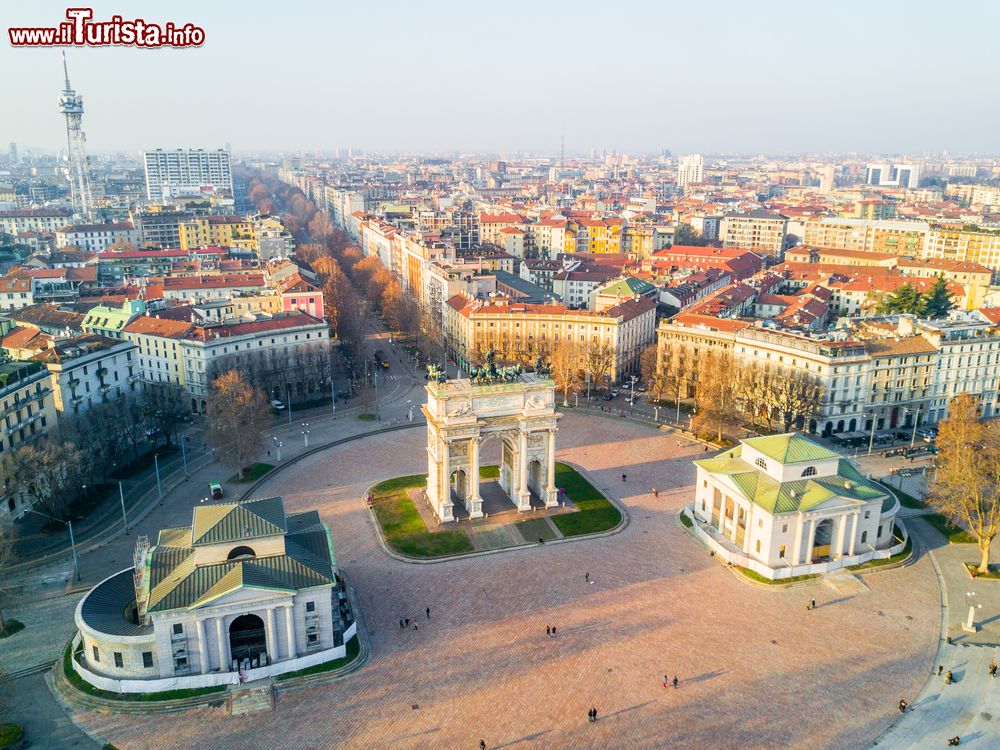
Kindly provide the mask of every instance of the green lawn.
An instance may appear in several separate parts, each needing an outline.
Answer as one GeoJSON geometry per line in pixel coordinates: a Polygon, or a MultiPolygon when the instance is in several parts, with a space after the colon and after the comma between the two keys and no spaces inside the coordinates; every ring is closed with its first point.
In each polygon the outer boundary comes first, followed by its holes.
{"type": "Polygon", "coordinates": [[[692,528],[693,523],[690,517],[685,513],[680,513],[680,519],[681,523],[687,528],[692,528]]]}
{"type": "Polygon", "coordinates": [[[276,678],[279,680],[286,680],[291,678],[321,673],[338,669],[354,661],[357,657],[360,651],[359,638],[356,636],[347,643],[347,652],[344,657],[305,668],[301,670],[280,675],[276,678]]]}
{"type": "Polygon", "coordinates": [[[256,481],[270,471],[275,468],[273,464],[258,462],[244,468],[243,479],[238,479],[235,475],[226,480],[230,483],[250,483],[256,481]]]}
{"type": "Polygon", "coordinates": [[[24,629],[25,625],[21,622],[15,619],[9,618],[5,620],[3,629],[0,632],[0,639],[9,637],[24,629]]]}
{"type": "Polygon", "coordinates": [[[4,723],[0,725],[0,749],[7,747],[21,738],[23,731],[22,727],[15,723],[4,723]]]}
{"type": "Polygon", "coordinates": [[[811,580],[821,577],[817,574],[811,574],[773,580],[765,577],[748,568],[738,566],[734,566],[741,574],[754,581],[769,585],[779,585],[804,581],[811,580]]]}
{"type": "Polygon", "coordinates": [[[357,416],[357,419],[364,421],[374,421],[378,418],[374,413],[362,413],[357,416]]]}
{"type": "Polygon", "coordinates": [[[518,522],[514,525],[527,542],[535,542],[540,538],[545,539],[547,541],[557,538],[550,525],[542,518],[536,518],[518,522]]]}
{"type": "Polygon", "coordinates": [[[420,515],[407,494],[407,489],[424,487],[426,475],[411,475],[384,481],[372,489],[373,509],[390,547],[402,554],[414,557],[440,557],[468,552],[474,549],[471,541],[464,531],[452,530],[433,533],[429,532],[420,515]]]}
{"type": "Polygon", "coordinates": [[[964,564],[967,570],[970,574],[975,570],[975,577],[977,578],[1000,579],[1000,567],[991,564],[989,568],[989,572],[984,574],[978,571],[978,563],[965,562],[964,564]]]}
{"type": "Polygon", "coordinates": [[[552,521],[562,534],[567,537],[604,531],[616,527],[621,521],[621,512],[572,467],[557,461],[555,482],[556,486],[562,489],[576,507],[578,512],[552,517],[552,521]]]}
{"type": "Polygon", "coordinates": [[[479,471],[481,479],[498,479],[500,475],[500,467],[496,465],[490,465],[486,466],[481,466],[479,471]]]}
{"type": "Polygon", "coordinates": [[[975,543],[976,539],[973,535],[961,529],[954,526],[943,514],[937,513],[920,516],[918,516],[940,532],[947,539],[949,543],[956,544],[975,543]]]}
{"type": "Polygon", "coordinates": [[[150,693],[119,693],[102,690],[85,681],[73,668],[71,661],[71,643],[69,643],[64,651],[63,660],[63,667],[66,678],[77,689],[89,695],[110,700],[137,702],[144,702],[182,699],[226,691],[227,685],[190,689],[182,689],[150,693]]]}

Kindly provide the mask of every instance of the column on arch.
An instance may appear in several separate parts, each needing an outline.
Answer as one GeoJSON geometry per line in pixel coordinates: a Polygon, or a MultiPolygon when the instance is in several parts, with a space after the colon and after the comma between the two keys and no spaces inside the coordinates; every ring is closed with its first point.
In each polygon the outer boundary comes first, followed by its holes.
{"type": "Polygon", "coordinates": [[[546,444],[546,474],[545,501],[546,507],[552,507],[558,505],[558,489],[555,484],[555,439],[556,431],[554,428],[547,431],[546,444]]]}
{"type": "Polygon", "coordinates": [[[229,671],[231,666],[231,661],[229,653],[228,635],[225,628],[223,616],[218,616],[215,620],[220,671],[229,671]]]}
{"type": "Polygon", "coordinates": [[[482,516],[482,499],[480,493],[480,449],[478,437],[473,437],[469,442],[469,475],[467,481],[467,491],[466,508],[471,518],[477,518],[482,516]]]}
{"type": "Polygon", "coordinates": [[[516,488],[517,491],[514,500],[519,510],[526,510],[530,509],[530,493],[527,482],[528,433],[523,429],[519,431],[518,440],[518,444],[516,488]]]}

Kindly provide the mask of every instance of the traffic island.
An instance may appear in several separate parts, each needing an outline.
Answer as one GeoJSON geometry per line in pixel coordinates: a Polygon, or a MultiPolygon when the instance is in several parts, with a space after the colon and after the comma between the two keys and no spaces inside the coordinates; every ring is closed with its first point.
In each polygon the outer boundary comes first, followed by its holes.
{"type": "Polygon", "coordinates": [[[620,527],[624,521],[623,513],[572,466],[556,462],[555,482],[559,489],[560,505],[548,508],[537,498],[533,498],[531,511],[518,512],[495,480],[500,474],[497,466],[480,466],[481,490],[484,516],[470,520],[457,503],[456,520],[440,524],[424,495],[426,474],[399,477],[376,484],[370,491],[370,509],[387,548],[401,557],[417,560],[437,560],[483,552],[512,548],[604,533],[620,527]]]}

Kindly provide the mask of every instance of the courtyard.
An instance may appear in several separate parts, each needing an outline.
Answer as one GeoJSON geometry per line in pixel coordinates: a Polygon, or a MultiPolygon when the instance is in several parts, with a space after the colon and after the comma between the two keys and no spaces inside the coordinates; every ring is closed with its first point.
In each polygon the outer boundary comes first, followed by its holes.
{"type": "Polygon", "coordinates": [[[816,582],[805,588],[767,590],[753,586],[713,560],[680,526],[675,513],[693,495],[693,458],[705,456],[703,446],[629,421],[569,413],[560,422],[557,460],[581,467],[601,492],[627,509],[628,524],[614,535],[508,550],[502,554],[421,564],[394,559],[383,552],[363,497],[371,485],[395,477],[424,473],[427,459],[423,437],[418,430],[379,435],[312,456],[269,479],[255,494],[283,494],[290,512],[316,507],[332,529],[340,571],[356,589],[373,654],[362,670],[334,683],[281,694],[274,713],[229,719],[222,709],[205,708],[163,716],[77,714],[84,726],[120,748],[473,748],[482,737],[489,747],[776,747],[855,748],[865,746],[893,721],[899,696],[916,696],[930,671],[937,645],[939,595],[933,571],[926,555],[903,568],[863,576],[867,590],[847,596],[816,582]],[[661,687],[662,678],[677,674],[678,689],[661,687]],[[410,617],[420,629],[398,627],[399,617],[410,617]],[[591,705],[599,711],[596,725],[585,720],[591,705]],[[545,635],[548,625],[558,628],[555,639],[545,635]]]}

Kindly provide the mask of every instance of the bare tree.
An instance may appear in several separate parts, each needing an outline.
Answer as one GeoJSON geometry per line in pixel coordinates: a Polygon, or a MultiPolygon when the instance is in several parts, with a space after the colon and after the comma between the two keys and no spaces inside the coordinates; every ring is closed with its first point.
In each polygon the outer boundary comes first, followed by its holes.
{"type": "Polygon", "coordinates": [[[230,371],[213,380],[211,399],[208,406],[209,440],[215,449],[235,465],[238,479],[242,479],[244,471],[249,461],[260,451],[262,443],[261,432],[270,423],[271,417],[269,402],[263,391],[250,385],[240,372],[230,371]]]}
{"type": "Polygon", "coordinates": [[[961,522],[976,539],[980,550],[979,573],[989,573],[990,546],[1000,527],[1000,428],[994,421],[984,425],[978,418],[978,401],[973,395],[962,393],[950,403],[948,417],[941,423],[937,440],[938,451],[936,475],[930,486],[929,502],[952,520],[961,522]]]}
{"type": "Polygon", "coordinates": [[[717,350],[704,353],[699,362],[699,376],[697,398],[699,416],[710,427],[714,422],[718,441],[722,439],[724,427],[735,423],[737,410],[736,373],[733,354],[727,350],[717,350]]]}
{"type": "Polygon", "coordinates": [[[615,360],[613,349],[608,345],[592,340],[586,347],[584,354],[584,363],[586,371],[589,375],[591,384],[600,387],[606,385],[613,371],[615,360]]]}
{"type": "Polygon", "coordinates": [[[570,339],[562,339],[552,348],[549,358],[551,373],[557,387],[563,394],[563,405],[568,407],[568,397],[579,390],[584,363],[583,352],[578,344],[570,339]]]}
{"type": "MultiPolygon", "coordinates": [[[[10,578],[6,575],[5,570],[13,561],[15,557],[15,534],[13,525],[5,519],[0,521],[0,634],[6,630],[6,622],[4,618],[3,609],[11,603],[10,584],[10,578]]],[[[3,701],[0,697],[0,717],[2,719],[3,701]]],[[[3,688],[3,675],[0,673],[0,692],[3,688]]]]}
{"type": "Polygon", "coordinates": [[[776,368],[772,373],[767,401],[770,411],[783,422],[784,431],[789,431],[793,424],[804,427],[809,418],[815,414],[822,397],[822,386],[816,377],[802,370],[786,368],[776,368]]]}
{"type": "Polygon", "coordinates": [[[692,347],[684,342],[668,339],[661,344],[659,355],[659,366],[663,379],[663,388],[676,402],[676,420],[680,419],[680,405],[681,399],[687,397],[689,388],[693,382],[697,371],[695,357],[692,347]]]}

